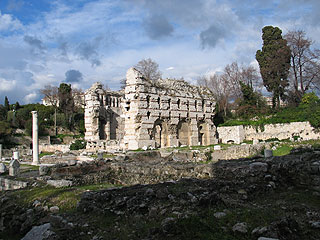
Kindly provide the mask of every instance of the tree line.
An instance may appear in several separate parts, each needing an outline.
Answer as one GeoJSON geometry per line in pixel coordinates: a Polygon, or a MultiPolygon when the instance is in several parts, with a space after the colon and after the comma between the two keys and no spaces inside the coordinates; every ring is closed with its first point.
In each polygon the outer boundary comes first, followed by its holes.
{"type": "Polygon", "coordinates": [[[269,111],[275,111],[281,107],[281,101],[285,101],[287,105],[295,107],[301,103],[303,97],[306,93],[319,90],[320,84],[320,50],[313,47],[313,41],[307,37],[305,32],[301,30],[290,31],[282,37],[282,31],[277,27],[267,26],[262,29],[262,38],[263,42],[262,49],[257,51],[255,56],[259,66],[259,70],[251,66],[240,65],[236,62],[226,65],[222,72],[199,77],[198,84],[210,88],[217,101],[217,111],[222,121],[230,116],[232,110],[236,117],[248,117],[269,111]],[[272,94],[272,106],[273,110],[269,109],[261,93],[262,85],[272,94]]]}
{"type": "Polygon", "coordinates": [[[71,84],[61,83],[59,87],[48,85],[39,91],[46,99],[49,104],[46,106],[42,104],[32,104],[20,105],[17,101],[14,105],[9,103],[9,99],[5,95],[4,105],[0,105],[0,139],[4,139],[12,134],[14,129],[25,129],[25,133],[31,137],[32,132],[32,111],[38,111],[39,135],[57,135],[57,127],[60,127],[83,134],[85,130],[84,125],[84,112],[82,104],[75,104],[75,102],[81,103],[81,97],[83,97],[83,92],[78,89],[72,89],[71,84]]]}

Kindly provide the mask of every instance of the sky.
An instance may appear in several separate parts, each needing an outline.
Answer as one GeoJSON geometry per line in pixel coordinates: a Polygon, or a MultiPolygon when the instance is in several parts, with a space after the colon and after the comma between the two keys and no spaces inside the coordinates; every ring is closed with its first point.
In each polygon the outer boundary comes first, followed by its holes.
{"type": "Polygon", "coordinates": [[[4,97],[8,96],[10,104],[18,101],[23,104],[40,102],[42,97],[39,90],[46,85],[59,86],[61,82],[70,83],[74,87],[86,90],[95,82],[99,81],[113,90],[119,90],[121,79],[125,78],[126,71],[142,59],[150,58],[157,62],[164,78],[183,78],[191,83],[196,83],[196,79],[202,75],[208,75],[222,70],[224,66],[236,61],[240,64],[257,66],[255,59],[255,52],[262,47],[261,30],[266,25],[278,26],[285,33],[292,30],[304,30],[309,38],[315,40],[314,45],[318,47],[320,36],[320,0],[151,0],[0,0],[0,103],[4,103],[4,97]]]}

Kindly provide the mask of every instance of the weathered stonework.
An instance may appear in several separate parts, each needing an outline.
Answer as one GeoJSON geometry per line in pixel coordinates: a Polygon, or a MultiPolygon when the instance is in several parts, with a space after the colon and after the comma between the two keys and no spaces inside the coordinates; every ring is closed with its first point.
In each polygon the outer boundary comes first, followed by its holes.
{"type": "Polygon", "coordinates": [[[245,136],[244,135],[244,130],[242,125],[238,126],[235,126],[219,127],[217,129],[219,137],[222,143],[234,143],[239,144],[243,142],[245,136]]]}
{"type": "Polygon", "coordinates": [[[263,129],[252,126],[237,126],[219,127],[217,128],[219,139],[222,143],[234,142],[239,144],[245,140],[261,140],[276,139],[282,140],[286,139],[295,140],[295,139],[304,140],[320,139],[320,135],[319,131],[311,126],[309,122],[291,122],[293,123],[275,124],[270,124],[264,125],[263,129]]]}
{"type": "Polygon", "coordinates": [[[85,140],[87,140],[89,148],[94,148],[105,149],[108,142],[112,141],[117,143],[118,145],[123,137],[123,118],[121,117],[122,111],[121,106],[121,102],[123,98],[123,92],[119,91],[120,92],[105,91],[100,83],[95,83],[91,88],[86,91],[85,96],[85,125],[86,131],[85,136],[85,140]]]}
{"type": "Polygon", "coordinates": [[[85,110],[85,121],[86,133],[85,138],[88,142],[87,149],[108,149],[112,148],[131,149],[136,149],[150,147],[154,148],[187,145],[208,145],[216,143],[216,129],[212,120],[214,116],[215,102],[210,91],[206,88],[191,85],[182,80],[159,79],[155,84],[145,79],[136,69],[130,68],[127,73],[126,80],[126,86],[124,92],[108,92],[103,90],[101,84],[96,83],[86,92],[85,99],[86,103],[85,110]]]}

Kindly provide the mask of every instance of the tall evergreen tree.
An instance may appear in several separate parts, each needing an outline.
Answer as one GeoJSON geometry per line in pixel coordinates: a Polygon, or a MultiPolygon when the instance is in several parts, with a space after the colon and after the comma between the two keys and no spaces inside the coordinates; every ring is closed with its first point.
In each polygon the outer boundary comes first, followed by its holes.
{"type": "Polygon", "coordinates": [[[68,125],[71,130],[73,118],[72,120],[74,105],[74,100],[73,100],[71,84],[61,83],[58,90],[59,103],[59,107],[61,111],[65,114],[65,116],[68,121],[68,125]]]}
{"type": "Polygon", "coordinates": [[[10,106],[9,101],[6,95],[5,98],[4,104],[6,111],[9,111],[10,110],[10,106]]]}
{"type": "Polygon", "coordinates": [[[284,97],[285,89],[288,85],[288,77],[290,66],[290,60],[291,52],[286,40],[282,38],[282,31],[277,27],[267,26],[262,29],[263,35],[262,33],[263,45],[262,50],[258,50],[256,53],[256,60],[258,61],[263,82],[264,85],[268,91],[273,93],[273,107],[280,106],[280,98],[284,97]]]}

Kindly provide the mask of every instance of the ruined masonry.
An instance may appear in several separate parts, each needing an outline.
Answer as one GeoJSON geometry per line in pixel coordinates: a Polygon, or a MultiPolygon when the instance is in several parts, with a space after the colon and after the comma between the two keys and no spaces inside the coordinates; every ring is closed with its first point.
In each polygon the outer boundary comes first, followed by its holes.
{"type": "Polygon", "coordinates": [[[182,80],[161,79],[154,83],[144,78],[140,72],[133,68],[129,68],[126,77],[126,86],[124,90],[116,92],[104,90],[100,83],[96,83],[89,89],[85,92],[85,127],[86,129],[85,138],[88,150],[130,149],[131,150],[149,147],[153,148],[177,146],[190,145],[208,145],[217,143],[216,133],[216,129],[213,123],[215,105],[215,101],[207,88],[192,85],[182,80]]]}

